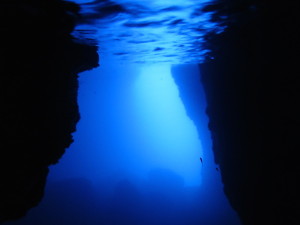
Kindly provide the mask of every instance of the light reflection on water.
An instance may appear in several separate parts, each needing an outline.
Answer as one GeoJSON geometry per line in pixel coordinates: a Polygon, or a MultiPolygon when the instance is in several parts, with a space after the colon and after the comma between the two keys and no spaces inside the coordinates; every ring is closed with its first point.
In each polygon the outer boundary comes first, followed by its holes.
{"type": "Polygon", "coordinates": [[[205,13],[200,10],[212,0],[116,0],[112,1],[108,0],[75,0],[76,3],[81,3],[82,8],[81,12],[83,16],[73,35],[80,39],[90,39],[95,40],[96,44],[100,46],[99,52],[101,57],[108,58],[112,58],[127,62],[152,63],[163,62],[165,63],[178,64],[188,63],[193,64],[201,62],[209,51],[203,47],[204,37],[208,32],[221,32],[223,28],[210,21],[211,13],[205,13]]]}

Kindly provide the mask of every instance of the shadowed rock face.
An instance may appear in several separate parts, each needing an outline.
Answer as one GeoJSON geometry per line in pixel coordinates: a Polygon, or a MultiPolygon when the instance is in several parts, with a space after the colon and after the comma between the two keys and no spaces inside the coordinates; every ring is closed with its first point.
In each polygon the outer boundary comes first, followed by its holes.
{"type": "MultiPolygon", "coordinates": [[[[205,10],[216,10],[215,19],[219,20],[224,15],[229,15],[228,20],[223,21],[230,26],[223,34],[216,36],[210,36],[208,40],[214,59],[200,65],[201,77],[206,93],[208,104],[207,113],[210,120],[209,127],[212,134],[214,155],[216,161],[220,166],[225,192],[234,209],[238,212],[244,225],[291,225],[300,224],[298,207],[299,197],[299,163],[296,155],[300,148],[299,143],[299,84],[298,77],[299,73],[298,58],[299,43],[300,37],[297,31],[300,24],[298,16],[299,8],[295,1],[287,1],[281,4],[269,4],[264,1],[231,1],[224,0],[215,5],[208,6],[205,10]]],[[[183,101],[193,95],[183,78],[177,79],[183,101]]],[[[193,106],[188,102],[187,107],[190,116],[196,111],[197,103],[193,106]]],[[[197,117],[193,119],[197,124],[197,117]]]]}
{"type": "MultiPolygon", "coordinates": [[[[217,10],[214,20],[220,20],[225,15],[231,15],[225,22],[230,25],[226,32],[218,36],[212,36],[208,38],[215,59],[202,64],[200,68],[208,102],[207,112],[209,116],[216,161],[220,166],[225,192],[233,207],[239,214],[245,225],[290,225],[299,224],[299,216],[296,205],[299,200],[299,186],[297,181],[299,166],[296,154],[299,149],[299,84],[296,79],[299,73],[297,58],[300,37],[297,33],[299,23],[297,1],[286,1],[280,5],[270,5],[262,1],[246,1],[224,0],[215,5],[207,6],[206,11],[217,10]]],[[[2,35],[1,52],[0,98],[1,102],[0,119],[2,133],[0,140],[0,223],[7,220],[16,219],[24,215],[29,208],[36,206],[42,197],[49,165],[56,163],[70,144],[79,118],[77,102],[77,73],[97,66],[98,60],[96,48],[74,43],[70,35],[75,23],[78,10],[76,5],[54,0],[2,0],[0,4],[0,24],[2,35]]],[[[184,87],[180,87],[181,97],[185,95],[184,87]]],[[[187,110],[194,110],[191,104],[187,110]]]]}
{"type": "Polygon", "coordinates": [[[74,43],[70,34],[74,27],[78,9],[77,5],[54,0],[6,0],[0,2],[1,52],[0,98],[1,102],[0,121],[2,133],[0,139],[0,223],[7,220],[16,219],[24,215],[29,208],[36,206],[42,197],[49,165],[57,163],[67,147],[72,143],[72,134],[75,130],[79,117],[77,101],[77,90],[78,86],[77,73],[98,66],[97,48],[74,43]]]}

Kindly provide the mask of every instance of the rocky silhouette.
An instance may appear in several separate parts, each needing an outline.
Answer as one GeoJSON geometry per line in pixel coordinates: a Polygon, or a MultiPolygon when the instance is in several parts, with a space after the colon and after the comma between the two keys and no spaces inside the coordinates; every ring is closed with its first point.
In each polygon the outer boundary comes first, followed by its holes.
{"type": "MultiPolygon", "coordinates": [[[[300,24],[298,13],[299,9],[295,1],[288,1],[282,4],[277,4],[266,1],[246,1],[222,0],[209,5],[204,9],[214,13],[214,20],[219,21],[228,27],[222,34],[206,36],[208,47],[212,50],[211,54],[212,58],[199,66],[208,104],[207,110],[215,160],[219,167],[227,197],[245,225],[259,225],[270,224],[274,225],[299,224],[300,220],[297,210],[297,203],[299,199],[299,185],[297,179],[299,175],[299,166],[296,155],[299,147],[299,82],[297,78],[299,71],[297,51],[300,38],[297,28],[300,24]]],[[[200,129],[202,125],[197,114],[198,100],[198,92],[178,67],[173,73],[189,115],[200,129]]]]}
{"type": "MultiPolygon", "coordinates": [[[[232,206],[237,211],[244,225],[300,225],[298,206],[300,189],[298,179],[299,163],[296,155],[299,149],[299,67],[298,62],[299,40],[299,5],[297,1],[288,0],[280,4],[263,0],[218,0],[204,8],[204,11],[214,13],[213,19],[228,27],[225,32],[206,36],[206,43],[211,52],[205,62],[199,66],[208,104],[207,109],[215,159],[224,184],[224,190],[232,206]]],[[[57,163],[67,147],[72,143],[72,134],[80,117],[77,103],[78,73],[98,66],[97,47],[77,43],[71,34],[77,21],[86,21],[78,15],[79,9],[78,5],[57,0],[2,0],[0,4],[1,42],[1,68],[0,83],[1,99],[0,121],[2,133],[0,139],[0,222],[16,219],[24,216],[29,209],[37,205],[43,196],[49,165],[57,163]]],[[[198,102],[199,93],[188,76],[181,76],[179,72],[175,77],[188,114],[194,121],[200,133],[203,125],[197,115],[201,102],[198,102]]],[[[105,1],[97,1],[100,9],[106,7],[107,11],[99,17],[113,16],[125,10],[121,7],[113,4],[103,5],[105,1]]],[[[133,208],[138,205],[138,195],[131,184],[126,182],[120,184],[115,196],[129,192],[134,194],[137,200],[133,208]]],[[[91,14],[89,20],[99,15],[91,14]]],[[[162,51],[159,46],[153,51],[162,51]]]]}
{"type": "Polygon", "coordinates": [[[75,130],[79,115],[77,101],[78,73],[92,68],[98,65],[97,47],[76,43],[70,34],[73,30],[78,13],[79,7],[75,4],[54,0],[5,0],[0,2],[1,44],[1,74],[0,78],[1,100],[0,122],[2,133],[0,143],[0,222],[18,218],[24,216],[28,209],[37,205],[43,196],[43,192],[48,172],[48,166],[57,163],[67,147],[72,143],[72,134],[75,130]]]}

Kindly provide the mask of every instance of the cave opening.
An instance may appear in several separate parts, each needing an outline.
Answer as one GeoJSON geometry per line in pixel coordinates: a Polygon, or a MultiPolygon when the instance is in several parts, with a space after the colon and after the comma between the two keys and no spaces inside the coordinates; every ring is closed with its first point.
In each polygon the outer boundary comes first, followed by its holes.
{"type": "Polygon", "coordinates": [[[296,154],[299,147],[298,85],[296,75],[299,67],[296,61],[299,33],[295,28],[299,21],[297,2],[292,0],[285,4],[273,4],[266,1],[200,0],[4,0],[0,2],[3,39],[1,49],[1,110],[0,122],[2,130],[1,141],[0,224],[23,225],[106,225],[237,225],[241,224],[234,210],[239,214],[242,224],[300,224],[297,203],[298,191],[297,172],[299,171],[296,154]]]}
{"type": "MultiPolygon", "coordinates": [[[[202,150],[202,142],[198,134],[197,128],[187,114],[179,93],[177,86],[172,76],[170,64],[163,64],[135,65],[129,66],[113,64],[109,62],[94,70],[80,76],[79,102],[81,117],[75,136],[75,141],[59,164],[52,167],[50,178],[56,179],[60,178],[81,176],[87,177],[94,182],[99,183],[99,177],[113,176],[130,178],[136,176],[145,180],[152,170],[164,170],[177,175],[186,186],[200,186],[203,163],[200,158],[205,160],[204,164],[209,164],[209,159],[205,159],[202,150]]],[[[197,69],[197,66],[191,66],[189,70],[197,69]]]]}
{"type": "Polygon", "coordinates": [[[204,40],[204,34],[215,30],[214,22],[209,22],[209,15],[195,13],[200,5],[191,0],[187,1],[153,1],[145,8],[147,1],[83,1],[77,1],[84,4],[82,14],[94,21],[88,25],[85,20],[75,28],[74,37],[80,39],[81,35],[94,39],[99,43],[100,67],[80,74],[78,101],[81,118],[73,135],[75,141],[56,165],[51,166],[44,198],[39,206],[31,210],[26,217],[10,224],[29,225],[41,224],[48,225],[82,224],[95,225],[103,224],[118,225],[191,225],[195,224],[218,225],[239,225],[239,219],[229,204],[223,192],[221,178],[214,162],[207,117],[205,113],[205,97],[201,85],[198,64],[208,52],[200,47],[204,40]]]}
{"type": "Polygon", "coordinates": [[[32,209],[25,218],[12,224],[59,224],[90,224],[135,225],[173,224],[184,225],[189,224],[236,225],[240,224],[237,216],[230,206],[223,192],[221,179],[213,159],[210,136],[207,126],[208,121],[205,112],[205,99],[200,88],[198,65],[142,64],[125,65],[110,61],[104,63],[99,68],[80,74],[79,80],[80,84],[78,99],[81,117],[74,135],[74,142],[57,165],[51,167],[48,179],[45,196],[39,207],[32,209]],[[189,118],[191,111],[199,116],[200,122],[196,127],[194,122],[189,118]],[[193,89],[189,83],[186,87],[185,81],[194,83],[195,92],[184,94],[184,90],[188,92],[193,89]],[[48,213],[56,214],[55,218],[48,213]],[[195,105],[194,100],[200,101],[195,105]],[[195,95],[197,89],[198,96],[195,95]]]}

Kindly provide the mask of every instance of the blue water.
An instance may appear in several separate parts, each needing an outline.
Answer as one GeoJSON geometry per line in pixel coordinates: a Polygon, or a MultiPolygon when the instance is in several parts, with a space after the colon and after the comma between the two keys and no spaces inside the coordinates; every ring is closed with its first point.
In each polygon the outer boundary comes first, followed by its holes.
{"type": "Polygon", "coordinates": [[[196,128],[191,120],[187,117],[184,106],[180,100],[178,90],[172,78],[170,65],[132,66],[132,67],[106,63],[98,69],[81,75],[80,80],[79,101],[81,117],[75,136],[75,142],[59,164],[53,167],[50,176],[54,179],[60,178],[82,176],[96,182],[102,177],[120,175],[125,176],[129,175],[139,177],[139,179],[146,179],[151,171],[157,169],[165,169],[170,170],[183,178],[186,185],[197,186],[201,184],[201,175],[202,165],[199,158],[203,156],[201,143],[196,128]]]}
{"type": "MultiPolygon", "coordinates": [[[[45,197],[39,206],[31,210],[25,218],[16,222],[6,223],[13,225],[54,225],[77,224],[98,225],[102,224],[121,225],[163,225],[167,224],[188,225],[198,224],[213,225],[240,225],[236,213],[231,209],[222,189],[222,184],[219,172],[215,170],[211,149],[202,147],[212,146],[207,128],[207,119],[203,110],[199,115],[204,122],[201,132],[201,136],[192,122],[188,117],[180,98],[178,89],[171,75],[171,65],[163,64],[138,65],[133,64],[125,65],[104,61],[101,67],[81,74],[78,100],[80,107],[81,119],[77,126],[77,130],[74,135],[75,141],[57,165],[52,166],[50,172],[47,184],[45,197]],[[203,157],[203,165],[198,159],[203,157]]],[[[186,67],[189,75],[198,76],[197,65],[191,65],[186,67]]]]}
{"type": "Polygon", "coordinates": [[[51,167],[44,198],[40,205],[30,211],[21,221],[6,223],[18,225],[66,225],[70,224],[103,225],[240,225],[239,219],[224,195],[220,174],[216,169],[212,152],[210,135],[207,128],[208,120],[205,114],[205,99],[200,82],[198,87],[203,96],[198,104],[204,107],[198,116],[204,125],[197,128],[188,116],[177,87],[171,73],[172,64],[189,64],[186,68],[186,75],[197,81],[199,74],[197,63],[201,62],[208,51],[202,46],[204,34],[212,31],[219,32],[224,29],[208,21],[210,14],[200,14],[199,10],[206,1],[184,0],[172,0],[156,1],[136,0],[98,1],[78,0],[82,5],[83,20],[74,33],[76,37],[84,41],[89,38],[100,47],[100,67],[80,74],[79,80],[80,84],[78,99],[81,117],[74,135],[75,141],[67,151],[58,164],[51,167]]]}

